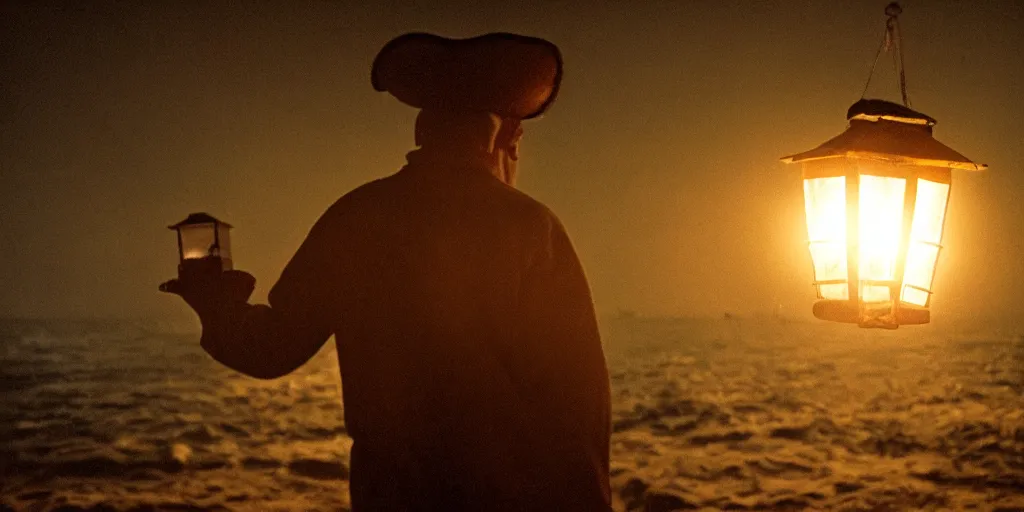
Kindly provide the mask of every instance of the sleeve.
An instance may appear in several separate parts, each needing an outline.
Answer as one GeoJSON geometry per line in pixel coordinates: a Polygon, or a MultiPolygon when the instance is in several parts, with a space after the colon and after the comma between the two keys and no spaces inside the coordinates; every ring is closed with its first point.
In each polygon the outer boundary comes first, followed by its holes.
{"type": "Polygon", "coordinates": [[[343,246],[342,211],[338,202],[319,219],[286,267],[269,295],[269,305],[251,305],[242,301],[228,304],[215,315],[204,318],[201,345],[213,358],[238,371],[257,378],[275,378],[289,373],[303,364],[317,352],[332,334],[337,301],[342,285],[338,278],[343,261],[339,260],[339,248],[343,246]]]}
{"type": "Polygon", "coordinates": [[[345,217],[340,202],[329,208],[314,225],[305,239],[284,269],[279,279],[269,293],[268,304],[307,338],[321,339],[320,345],[330,336],[333,329],[338,294],[342,285],[339,281],[341,271],[340,266],[344,264],[341,248],[344,244],[341,239],[344,233],[342,226],[345,217]]]}
{"type": "Polygon", "coordinates": [[[558,477],[562,487],[573,490],[580,500],[595,500],[573,509],[609,510],[610,490],[608,483],[610,427],[610,384],[590,290],[578,257],[561,223],[553,215],[522,284],[519,308],[521,335],[517,337],[519,366],[526,381],[520,389],[524,400],[545,423],[547,460],[539,463],[548,465],[558,477]]]}
{"type": "Polygon", "coordinates": [[[580,261],[562,224],[552,215],[547,222],[529,267],[523,279],[520,292],[518,321],[521,327],[520,342],[531,357],[534,377],[538,381],[563,381],[558,385],[576,387],[583,385],[607,386],[607,372],[595,313],[590,290],[580,261]]]}

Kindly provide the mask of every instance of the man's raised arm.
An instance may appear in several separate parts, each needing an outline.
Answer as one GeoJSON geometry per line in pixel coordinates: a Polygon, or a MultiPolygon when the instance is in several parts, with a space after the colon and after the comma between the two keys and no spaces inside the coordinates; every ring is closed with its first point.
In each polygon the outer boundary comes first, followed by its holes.
{"type": "Polygon", "coordinates": [[[226,271],[210,281],[171,280],[161,286],[160,290],[179,295],[197,312],[202,324],[201,345],[214,359],[231,368],[256,378],[271,379],[285,375],[301,366],[317,352],[332,334],[333,326],[331,320],[336,292],[337,261],[334,250],[338,245],[330,226],[333,207],[316,224],[282,273],[269,295],[269,305],[252,305],[247,302],[256,282],[252,276],[242,271],[226,271]]]}

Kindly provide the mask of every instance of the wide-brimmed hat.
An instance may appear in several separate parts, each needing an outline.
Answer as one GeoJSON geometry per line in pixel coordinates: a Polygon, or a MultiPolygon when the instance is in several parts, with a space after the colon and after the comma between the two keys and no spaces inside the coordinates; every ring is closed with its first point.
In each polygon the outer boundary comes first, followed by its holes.
{"type": "Polygon", "coordinates": [[[466,39],[453,39],[426,33],[410,33],[398,37],[387,43],[375,58],[371,74],[372,85],[376,91],[387,91],[404,103],[417,108],[437,108],[486,111],[508,118],[529,119],[542,114],[553,102],[557,94],[562,76],[562,59],[558,48],[551,42],[538,38],[506,33],[493,33],[466,39]]]}

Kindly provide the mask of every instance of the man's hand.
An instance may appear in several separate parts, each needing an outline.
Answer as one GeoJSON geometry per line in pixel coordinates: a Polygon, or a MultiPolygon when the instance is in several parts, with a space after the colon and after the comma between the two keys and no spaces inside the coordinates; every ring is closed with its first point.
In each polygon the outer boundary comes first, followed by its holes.
{"type": "Polygon", "coordinates": [[[202,318],[209,318],[214,315],[226,305],[241,302],[247,302],[255,287],[255,278],[249,273],[238,270],[231,270],[209,275],[205,275],[201,277],[184,277],[173,279],[163,283],[158,287],[160,291],[181,296],[185,301],[202,318]]]}

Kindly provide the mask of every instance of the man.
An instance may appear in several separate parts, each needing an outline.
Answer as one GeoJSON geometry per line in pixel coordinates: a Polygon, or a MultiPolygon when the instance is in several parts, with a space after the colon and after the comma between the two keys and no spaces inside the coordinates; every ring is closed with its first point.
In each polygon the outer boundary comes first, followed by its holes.
{"type": "Polygon", "coordinates": [[[513,188],[519,156],[521,120],[539,115],[553,100],[562,73],[558,49],[546,41],[497,33],[468,40],[450,40],[424,34],[409,34],[387,44],[374,64],[374,86],[422,109],[416,121],[416,149],[400,172],[357,188],[340,199],[319,219],[269,294],[269,306],[246,304],[255,280],[243,272],[228,272],[212,282],[170,281],[162,289],[181,295],[198,313],[203,325],[202,347],[218,361],[253,377],[273,378],[287,374],[307,361],[334,334],[342,376],[346,426],[352,438],[351,499],[354,512],[419,510],[470,511],[519,510],[610,511],[608,475],[609,401],[608,377],[587,282],[564,228],[546,207],[513,188]]]}

